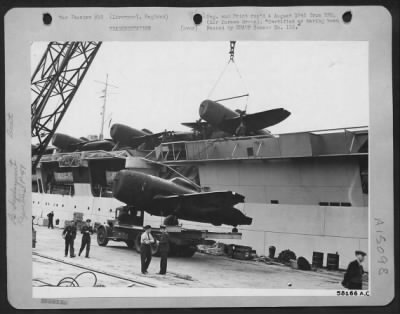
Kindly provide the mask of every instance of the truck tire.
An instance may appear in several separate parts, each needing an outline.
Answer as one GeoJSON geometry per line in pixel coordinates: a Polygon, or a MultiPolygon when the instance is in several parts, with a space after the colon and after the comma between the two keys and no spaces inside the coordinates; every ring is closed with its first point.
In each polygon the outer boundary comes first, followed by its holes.
{"type": "Polygon", "coordinates": [[[174,255],[178,257],[192,257],[195,253],[197,251],[196,247],[190,246],[175,246],[174,251],[175,254],[174,255]]]}
{"type": "Polygon", "coordinates": [[[153,244],[151,244],[151,248],[152,256],[160,256],[159,247],[158,243],[157,242],[153,244]]]}
{"type": "Polygon", "coordinates": [[[194,257],[192,256],[196,253],[197,249],[196,247],[187,247],[185,251],[185,253],[184,257],[194,257]]]}
{"type": "Polygon", "coordinates": [[[126,240],[128,241],[123,241],[127,244],[128,248],[132,249],[135,248],[135,241],[131,240],[126,240]]]}
{"type": "MultiPolygon", "coordinates": [[[[137,252],[140,253],[141,251],[141,234],[138,234],[135,239],[134,243],[134,247],[137,252]]],[[[155,243],[151,245],[151,251],[153,256],[159,256],[159,247],[157,243],[155,243]]]]}
{"type": "Polygon", "coordinates": [[[139,233],[136,237],[134,243],[134,247],[136,251],[136,252],[140,253],[140,249],[141,245],[140,240],[141,242],[141,234],[139,233]]]}
{"type": "Polygon", "coordinates": [[[97,242],[99,246],[106,246],[108,242],[107,233],[107,231],[105,227],[104,226],[100,226],[97,230],[97,242]]]}

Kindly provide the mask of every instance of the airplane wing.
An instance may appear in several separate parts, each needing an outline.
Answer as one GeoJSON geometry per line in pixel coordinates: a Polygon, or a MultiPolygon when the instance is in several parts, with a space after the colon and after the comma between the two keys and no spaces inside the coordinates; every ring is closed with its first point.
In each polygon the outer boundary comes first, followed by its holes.
{"type": "Polygon", "coordinates": [[[207,192],[188,194],[176,195],[172,195],[168,196],[158,195],[153,198],[153,204],[158,207],[165,209],[170,208],[185,207],[194,204],[198,207],[204,207],[202,208],[213,207],[231,207],[238,203],[243,203],[245,197],[242,195],[234,192],[228,191],[216,191],[214,192],[207,192]]]}
{"type": "Polygon", "coordinates": [[[247,115],[243,116],[243,118],[237,117],[229,119],[225,119],[221,124],[221,129],[234,133],[239,125],[242,118],[246,126],[246,132],[254,132],[271,126],[279,123],[287,118],[290,114],[290,112],[282,108],[278,108],[274,109],[247,115]]]}
{"type": "Polygon", "coordinates": [[[133,147],[131,148],[136,148],[147,141],[152,139],[156,139],[162,135],[166,133],[164,132],[158,132],[160,133],[151,134],[138,137],[132,137],[129,142],[129,146],[133,147]]]}
{"type": "Polygon", "coordinates": [[[151,205],[152,209],[157,211],[163,216],[176,215],[178,218],[187,220],[196,221],[218,225],[225,224],[234,226],[241,225],[248,225],[252,223],[252,218],[246,216],[239,210],[232,206],[238,203],[244,202],[244,196],[230,191],[223,191],[219,192],[209,192],[178,195],[166,196],[159,195],[154,197],[151,205]]]}
{"type": "Polygon", "coordinates": [[[181,124],[194,130],[201,131],[204,127],[208,126],[208,123],[204,121],[200,122],[187,122],[181,123],[181,124]]]}

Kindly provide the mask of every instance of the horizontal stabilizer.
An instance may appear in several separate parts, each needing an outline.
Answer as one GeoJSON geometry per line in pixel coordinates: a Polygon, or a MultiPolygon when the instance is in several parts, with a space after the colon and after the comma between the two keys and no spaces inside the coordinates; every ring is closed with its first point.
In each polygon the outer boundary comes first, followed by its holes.
{"type": "Polygon", "coordinates": [[[234,133],[241,122],[243,120],[246,126],[246,132],[254,132],[277,124],[286,119],[290,114],[290,112],[282,108],[273,109],[265,111],[252,114],[247,114],[241,117],[237,117],[224,120],[221,124],[221,129],[229,131],[234,133]]]}
{"type": "Polygon", "coordinates": [[[136,137],[131,138],[130,143],[129,141],[129,146],[133,147],[131,148],[136,148],[147,141],[158,138],[162,135],[166,133],[164,132],[160,132],[158,133],[152,134],[136,137]]]}
{"type": "Polygon", "coordinates": [[[141,130],[145,133],[150,134],[148,135],[153,134],[151,131],[145,128],[144,128],[141,130]]]}
{"type": "Polygon", "coordinates": [[[208,126],[208,122],[203,121],[201,122],[187,122],[181,123],[182,125],[190,128],[194,130],[200,131],[206,126],[208,126]]]}

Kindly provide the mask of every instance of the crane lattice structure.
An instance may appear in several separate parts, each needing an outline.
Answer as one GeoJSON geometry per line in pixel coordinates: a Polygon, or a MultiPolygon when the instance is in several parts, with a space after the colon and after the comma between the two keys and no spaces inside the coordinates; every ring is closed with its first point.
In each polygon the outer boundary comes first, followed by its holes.
{"type": "Polygon", "coordinates": [[[88,42],[50,42],[45,52],[33,74],[31,80],[31,87],[33,100],[31,107],[31,129],[32,137],[38,144],[34,149],[32,153],[35,157],[32,165],[34,170],[35,169],[62,119],[101,45],[101,42],[86,41],[88,42]]]}

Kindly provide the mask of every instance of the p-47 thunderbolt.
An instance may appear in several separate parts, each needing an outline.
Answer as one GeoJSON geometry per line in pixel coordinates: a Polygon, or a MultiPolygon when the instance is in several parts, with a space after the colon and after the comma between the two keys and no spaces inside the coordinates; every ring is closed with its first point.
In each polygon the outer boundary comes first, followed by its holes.
{"type": "Polygon", "coordinates": [[[114,150],[122,147],[129,147],[134,149],[138,147],[143,144],[147,144],[147,149],[152,149],[161,143],[160,137],[167,132],[153,133],[146,129],[138,130],[122,124],[113,124],[110,129],[110,135],[113,140],[116,144],[116,147],[114,147],[114,150]]]}
{"type": "Polygon", "coordinates": [[[114,179],[113,188],[113,196],[120,201],[145,211],[152,215],[168,217],[172,216],[181,219],[206,223],[217,225],[225,224],[234,226],[251,224],[252,218],[246,216],[239,210],[233,207],[238,203],[244,202],[244,196],[231,191],[200,192],[194,188],[190,187],[187,181],[181,178],[176,178],[168,180],[140,172],[125,169],[118,172],[114,179]]]}
{"type": "Polygon", "coordinates": [[[195,122],[183,123],[182,124],[200,132],[211,128],[214,130],[219,130],[231,135],[243,136],[248,135],[266,135],[270,133],[264,130],[263,129],[279,123],[287,118],[290,114],[290,112],[282,108],[274,109],[251,114],[248,114],[244,111],[239,110],[233,111],[219,103],[211,100],[204,100],[200,105],[199,109],[200,121],[195,122]]]}
{"type": "Polygon", "coordinates": [[[110,151],[116,145],[111,140],[107,139],[90,141],[85,138],[76,138],[65,134],[59,133],[55,133],[52,139],[52,144],[63,152],[85,151],[96,150],[101,150],[110,151]]]}

